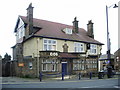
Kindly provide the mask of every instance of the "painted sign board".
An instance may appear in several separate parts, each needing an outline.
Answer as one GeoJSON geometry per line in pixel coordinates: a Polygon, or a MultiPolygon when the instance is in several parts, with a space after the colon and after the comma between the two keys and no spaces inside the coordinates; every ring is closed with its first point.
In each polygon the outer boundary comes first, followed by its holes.
{"type": "Polygon", "coordinates": [[[24,67],[24,63],[19,63],[18,66],[20,67],[24,67]]]}

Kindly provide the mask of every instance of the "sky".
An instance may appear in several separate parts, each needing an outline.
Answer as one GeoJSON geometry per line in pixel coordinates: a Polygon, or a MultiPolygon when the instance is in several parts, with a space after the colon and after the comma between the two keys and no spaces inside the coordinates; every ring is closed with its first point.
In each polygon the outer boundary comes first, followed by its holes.
{"type": "MultiPolygon", "coordinates": [[[[0,54],[3,58],[6,53],[7,53],[12,56],[12,48],[10,48],[16,44],[16,39],[14,31],[15,26],[19,15],[26,16],[27,14],[27,13],[26,9],[31,2],[34,8],[34,12],[33,17],[36,18],[50,21],[57,22],[69,25],[72,25],[72,21],[73,21],[75,16],[79,22],[79,28],[85,28],[83,29],[87,30],[87,24],[89,20],[93,20],[92,21],[94,24],[94,38],[102,43],[106,44],[102,46],[102,54],[105,54],[107,49],[107,37],[106,10],[106,4],[108,7],[114,4],[116,4],[118,5],[119,0],[1,0],[0,3],[0,13],[1,11],[0,18],[0,39],[1,45],[0,50],[0,54]]],[[[111,42],[111,53],[114,54],[114,53],[118,48],[118,8],[114,8],[110,7],[112,8],[108,8],[109,24],[109,30],[111,42]]]]}

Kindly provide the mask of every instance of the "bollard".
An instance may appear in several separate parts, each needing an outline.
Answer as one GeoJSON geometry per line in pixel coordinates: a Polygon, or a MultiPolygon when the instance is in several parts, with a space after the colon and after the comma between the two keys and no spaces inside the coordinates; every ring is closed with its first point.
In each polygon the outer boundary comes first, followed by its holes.
{"type": "Polygon", "coordinates": [[[64,73],[62,71],[62,80],[64,80],[64,73]]]}
{"type": "Polygon", "coordinates": [[[81,73],[79,73],[79,81],[81,78],[81,73]]]}
{"type": "Polygon", "coordinates": [[[70,80],[70,75],[72,74],[68,73],[69,77],[70,80]]]}
{"type": "Polygon", "coordinates": [[[39,77],[41,83],[42,80],[42,75],[41,71],[39,77]]]}
{"type": "Polygon", "coordinates": [[[92,79],[92,72],[90,72],[90,79],[92,79]]]}

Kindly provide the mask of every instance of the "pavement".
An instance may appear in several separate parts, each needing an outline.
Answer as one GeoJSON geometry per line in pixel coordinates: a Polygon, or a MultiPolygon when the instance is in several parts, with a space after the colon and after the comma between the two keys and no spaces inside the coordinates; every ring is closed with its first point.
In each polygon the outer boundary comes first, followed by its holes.
{"type": "MultiPolygon", "coordinates": [[[[6,83],[11,83],[12,82],[13,83],[18,82],[16,83],[23,82],[40,82],[39,78],[27,78],[13,77],[2,77],[1,79],[0,77],[0,82],[1,80],[3,84],[6,83]]],[[[62,77],[53,77],[55,78],[52,77],[50,78],[44,78],[43,77],[42,82],[51,82],[54,81],[52,82],[57,81],[62,81],[62,77]]],[[[74,75],[70,75],[72,76],[66,76],[64,77],[64,81],[78,81],[79,79],[79,77],[74,75]]],[[[98,77],[92,77],[91,79],[88,77],[82,77],[80,78],[81,82],[83,80],[98,80],[98,77]]],[[[112,78],[118,78],[116,76],[112,78]]],[[[104,79],[109,79],[105,77],[104,79]]],[[[111,77],[110,79],[112,79],[111,77]]]]}
{"type": "MultiPolygon", "coordinates": [[[[39,88],[44,87],[42,88],[46,87],[44,88],[49,87],[53,87],[51,88],[56,87],[81,87],[79,88],[84,87],[86,88],[86,83],[87,85],[87,87],[98,87],[97,83],[101,83],[102,81],[101,87],[106,87],[106,84],[102,83],[107,81],[109,81],[108,85],[110,86],[114,84],[112,83],[111,85],[110,82],[111,81],[113,82],[118,79],[118,77],[108,78],[105,77],[104,79],[100,79],[99,81],[98,77],[92,77],[91,79],[86,77],[83,77],[79,80],[78,76],[70,75],[72,76],[66,76],[64,77],[64,81],[62,81],[62,77],[58,77],[54,78],[53,77],[49,78],[43,78],[41,83],[39,79],[40,78],[28,78],[12,77],[3,77],[1,78],[0,76],[0,81],[3,81],[0,84],[1,86],[0,87],[3,88],[7,87],[12,88],[21,88],[23,87],[26,88],[24,87],[28,88],[32,87],[32,88],[36,87],[34,88],[38,87],[39,88]],[[21,86],[22,84],[22,87],[21,86]],[[94,86],[91,86],[92,85],[94,86]]],[[[119,87],[116,83],[115,85],[117,85],[113,87],[116,88],[120,88],[120,85],[119,87]]]]}

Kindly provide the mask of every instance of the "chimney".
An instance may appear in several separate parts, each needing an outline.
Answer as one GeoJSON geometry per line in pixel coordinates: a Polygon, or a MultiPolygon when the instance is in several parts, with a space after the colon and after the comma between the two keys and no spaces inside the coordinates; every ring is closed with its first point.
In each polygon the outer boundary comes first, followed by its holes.
{"type": "Polygon", "coordinates": [[[94,39],[94,37],[93,26],[94,22],[93,24],[91,19],[89,22],[88,20],[87,29],[87,35],[92,38],[94,39]]]}
{"type": "Polygon", "coordinates": [[[73,31],[76,33],[78,33],[78,22],[80,22],[76,20],[76,18],[75,16],[73,23],[73,31]]]}
{"type": "Polygon", "coordinates": [[[33,8],[35,7],[32,7],[32,3],[30,3],[28,8],[27,9],[27,23],[28,21],[27,34],[28,36],[32,34],[33,32],[33,8]]]}

